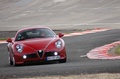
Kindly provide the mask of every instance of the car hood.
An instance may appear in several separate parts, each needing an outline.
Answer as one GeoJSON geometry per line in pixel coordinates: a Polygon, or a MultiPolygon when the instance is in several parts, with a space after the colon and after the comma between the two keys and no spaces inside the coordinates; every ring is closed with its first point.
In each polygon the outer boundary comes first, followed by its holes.
{"type": "Polygon", "coordinates": [[[34,39],[26,40],[22,41],[22,44],[26,47],[28,47],[35,50],[45,50],[54,40],[55,42],[55,38],[43,38],[39,39],[34,39]]]}

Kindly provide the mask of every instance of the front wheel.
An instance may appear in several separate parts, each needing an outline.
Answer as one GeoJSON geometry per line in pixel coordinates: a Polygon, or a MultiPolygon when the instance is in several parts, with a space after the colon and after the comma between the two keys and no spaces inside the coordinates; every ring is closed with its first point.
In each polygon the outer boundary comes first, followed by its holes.
{"type": "Polygon", "coordinates": [[[9,55],[9,64],[12,65],[13,65],[13,63],[9,55]]]}
{"type": "Polygon", "coordinates": [[[17,66],[16,61],[13,55],[12,61],[13,59],[12,63],[13,61],[13,66],[17,66]]]}

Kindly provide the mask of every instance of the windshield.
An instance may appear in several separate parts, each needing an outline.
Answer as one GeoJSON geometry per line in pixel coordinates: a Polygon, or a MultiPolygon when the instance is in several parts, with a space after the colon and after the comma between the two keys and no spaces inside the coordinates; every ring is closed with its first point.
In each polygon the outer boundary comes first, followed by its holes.
{"type": "Polygon", "coordinates": [[[40,28],[42,29],[32,29],[23,31],[17,34],[16,41],[24,40],[28,39],[39,38],[44,38],[55,37],[55,33],[54,32],[50,30],[45,28],[40,28]]]}

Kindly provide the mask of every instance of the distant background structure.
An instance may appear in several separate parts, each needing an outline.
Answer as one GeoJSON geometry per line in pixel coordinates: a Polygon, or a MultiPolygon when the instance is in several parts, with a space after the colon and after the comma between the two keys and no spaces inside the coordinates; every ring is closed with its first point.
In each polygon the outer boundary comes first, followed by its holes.
{"type": "Polygon", "coordinates": [[[43,26],[47,26],[53,29],[81,29],[100,28],[110,28],[119,29],[120,27],[120,0],[0,0],[0,31],[13,31],[26,27],[34,27],[43,26]]]}

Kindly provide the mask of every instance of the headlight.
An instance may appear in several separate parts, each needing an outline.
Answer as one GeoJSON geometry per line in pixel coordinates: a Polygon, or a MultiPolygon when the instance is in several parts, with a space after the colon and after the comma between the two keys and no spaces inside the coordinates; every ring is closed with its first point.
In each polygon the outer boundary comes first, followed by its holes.
{"type": "Polygon", "coordinates": [[[16,45],[16,48],[19,53],[21,53],[23,50],[23,46],[21,45],[16,45]]]}
{"type": "Polygon", "coordinates": [[[58,40],[59,41],[55,42],[55,46],[58,48],[61,48],[62,46],[62,41],[58,40]]]}

